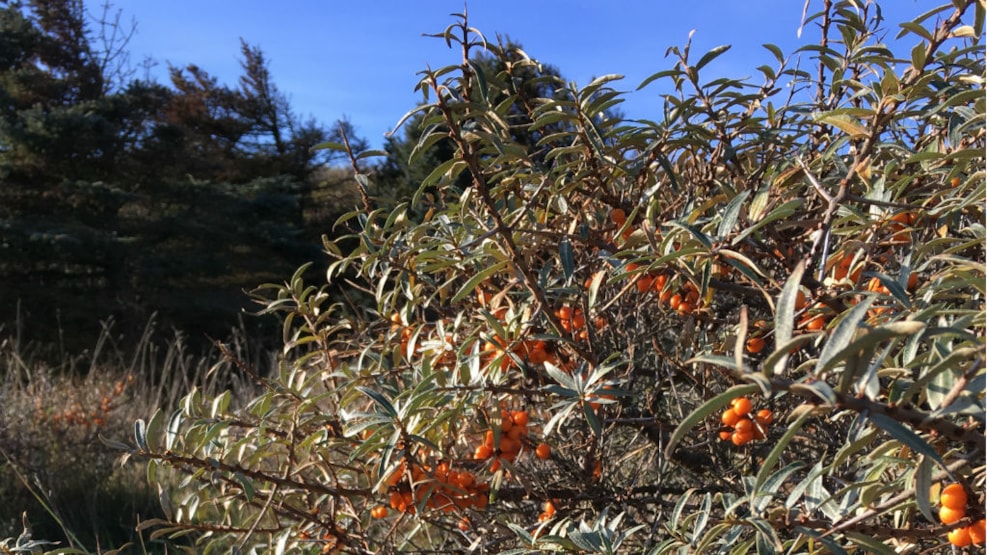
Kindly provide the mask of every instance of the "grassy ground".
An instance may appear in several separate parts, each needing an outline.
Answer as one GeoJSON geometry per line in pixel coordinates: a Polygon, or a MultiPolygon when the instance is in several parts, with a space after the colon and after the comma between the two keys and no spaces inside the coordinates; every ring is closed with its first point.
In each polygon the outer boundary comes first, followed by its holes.
{"type": "MultiPolygon", "coordinates": [[[[178,400],[194,385],[210,392],[229,388],[239,395],[252,393],[249,382],[241,383],[238,370],[215,349],[205,354],[189,352],[183,335],[175,332],[168,340],[156,340],[153,321],[136,342],[122,344],[110,323],[91,350],[80,353],[63,353],[50,346],[23,343],[18,339],[17,326],[0,328],[0,500],[0,538],[15,538],[22,533],[24,514],[33,529],[33,538],[55,541],[91,552],[104,552],[133,542],[129,552],[158,552],[163,547],[138,536],[135,527],[141,520],[162,517],[158,492],[149,488],[141,462],[121,462],[120,452],[108,447],[103,439],[133,444],[134,422],[139,418],[148,419],[156,409],[173,410],[178,400]]],[[[244,332],[234,330],[225,344],[233,355],[263,375],[277,359],[274,353],[249,348],[244,332]]]]}

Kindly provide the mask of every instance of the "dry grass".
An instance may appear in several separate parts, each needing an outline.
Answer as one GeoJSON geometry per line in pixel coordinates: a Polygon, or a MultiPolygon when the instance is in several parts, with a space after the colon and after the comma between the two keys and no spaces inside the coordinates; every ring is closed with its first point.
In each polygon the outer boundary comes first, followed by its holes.
{"type": "MultiPolygon", "coordinates": [[[[123,346],[109,323],[91,351],[74,354],[58,353],[45,346],[21,343],[15,330],[0,329],[0,456],[0,538],[16,538],[22,531],[22,513],[26,513],[33,530],[33,536],[98,553],[132,542],[143,545],[134,528],[139,521],[162,516],[157,491],[146,483],[144,466],[137,462],[119,463],[120,455],[99,438],[132,443],[134,423],[138,418],[148,419],[158,407],[169,411],[193,385],[211,393],[228,388],[242,399],[256,392],[239,370],[216,349],[206,354],[189,352],[182,334],[176,333],[166,340],[156,340],[153,320],[136,343],[123,346]]],[[[250,349],[243,330],[233,330],[226,343],[227,351],[262,375],[277,361],[276,353],[250,349]]],[[[155,546],[144,543],[146,550],[157,551],[155,546]]]]}

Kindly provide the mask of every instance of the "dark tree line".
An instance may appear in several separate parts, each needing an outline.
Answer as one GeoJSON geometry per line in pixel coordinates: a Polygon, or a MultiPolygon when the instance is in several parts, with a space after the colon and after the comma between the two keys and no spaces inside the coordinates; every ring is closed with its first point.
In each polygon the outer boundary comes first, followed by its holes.
{"type": "Polygon", "coordinates": [[[320,259],[319,236],[328,230],[335,215],[351,207],[345,178],[335,178],[335,191],[325,192],[327,154],[311,147],[334,138],[340,131],[299,116],[271,78],[269,62],[260,48],[241,42],[242,76],[236,85],[223,84],[199,66],[171,67],[169,84],[129,77],[125,68],[109,63],[126,44],[106,44],[97,28],[114,22],[94,21],[81,0],[33,0],[25,2],[0,1],[0,320],[11,330],[18,309],[29,337],[50,341],[57,324],[85,345],[101,320],[111,316],[137,327],[156,311],[164,324],[186,330],[192,338],[223,334],[249,304],[243,291],[266,281],[282,281],[302,262],[320,259]],[[327,198],[337,206],[322,206],[327,198]]]}
{"type": "MultiPolygon", "coordinates": [[[[154,312],[163,326],[184,330],[194,341],[223,335],[252,304],[244,291],[266,282],[284,282],[300,264],[314,261],[313,273],[325,263],[320,236],[332,232],[336,217],[360,204],[349,171],[333,151],[312,149],[320,143],[341,141],[343,131],[356,151],[368,148],[348,121],[330,127],[297,114],[271,77],[270,62],[260,48],[241,40],[241,75],[236,85],[224,84],[200,66],[171,67],[167,84],[133,77],[137,72],[125,63],[127,34],[105,9],[94,17],[81,0],[0,0],[0,320],[10,332],[19,313],[25,337],[51,343],[59,326],[81,349],[90,345],[102,319],[114,317],[123,329],[140,329],[154,312]]],[[[452,157],[454,150],[446,139],[430,145],[414,162],[408,160],[430,122],[415,118],[385,144],[387,156],[373,164],[374,195],[383,204],[410,197],[434,168],[452,157]]],[[[504,114],[527,149],[547,149],[529,129],[532,98],[544,98],[563,84],[556,69],[525,63],[520,52],[504,57],[481,55],[472,66],[491,80],[508,80],[514,93],[504,114]]]]}

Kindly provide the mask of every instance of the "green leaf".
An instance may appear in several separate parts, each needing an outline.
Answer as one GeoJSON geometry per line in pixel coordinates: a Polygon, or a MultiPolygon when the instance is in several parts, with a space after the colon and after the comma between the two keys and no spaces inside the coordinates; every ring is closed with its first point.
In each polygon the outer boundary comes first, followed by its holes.
{"type": "Polygon", "coordinates": [[[386,398],[383,394],[368,387],[364,386],[357,386],[357,389],[369,397],[387,414],[392,418],[396,419],[398,416],[398,412],[390,400],[386,398]]]}
{"type": "Polygon", "coordinates": [[[865,548],[867,554],[896,555],[898,552],[890,546],[880,541],[874,537],[861,533],[850,530],[846,532],[846,536],[854,543],[865,548]]]}
{"type": "Polygon", "coordinates": [[[871,422],[908,447],[914,452],[922,454],[938,464],[941,467],[949,473],[947,466],[935,449],[913,431],[897,421],[881,413],[868,414],[868,418],[871,422]]]}
{"type": "Polygon", "coordinates": [[[751,192],[748,190],[744,190],[733,198],[724,209],[721,221],[717,231],[717,236],[721,241],[726,239],[729,233],[731,233],[736,225],[740,212],[741,207],[751,192]]]}
{"type": "Polygon", "coordinates": [[[330,150],[346,152],[346,148],[345,144],[336,142],[323,142],[311,147],[311,151],[324,150],[330,150]]]}
{"type": "Polygon", "coordinates": [[[169,420],[168,426],[165,435],[165,450],[172,450],[179,437],[180,428],[184,420],[184,411],[181,409],[177,409],[169,420]]]}
{"type": "Polygon", "coordinates": [[[705,53],[695,65],[695,70],[698,71],[717,57],[730,49],[732,45],[722,45],[716,47],[705,53]]]}
{"type": "Polygon", "coordinates": [[[467,281],[451,300],[452,304],[460,301],[468,295],[474,292],[478,286],[494,274],[502,270],[507,264],[508,260],[501,260],[486,268],[479,272],[467,281]]]}
{"type": "Polygon", "coordinates": [[[813,117],[820,123],[834,126],[847,133],[853,138],[864,138],[869,134],[867,129],[857,120],[849,116],[840,114],[825,113],[823,114],[817,114],[813,117]]]}
{"type": "MultiPolygon", "coordinates": [[[[780,460],[783,453],[787,446],[795,437],[801,429],[807,419],[812,416],[812,411],[805,411],[791,424],[783,435],[774,446],[769,454],[764,460],[754,482],[753,492],[758,492],[763,484],[767,481],[770,474],[776,463],[780,460]]],[[[753,504],[756,500],[752,498],[751,503],[753,504]]]]}
{"type": "Polygon", "coordinates": [[[562,265],[564,275],[567,282],[571,280],[575,270],[574,265],[574,254],[572,244],[568,237],[564,236],[560,241],[559,246],[559,255],[562,265]]]}
{"type": "Polygon", "coordinates": [[[138,447],[142,450],[147,451],[149,450],[146,438],[146,425],[143,419],[138,419],[135,423],[135,440],[138,447]]]}
{"type": "Polygon", "coordinates": [[[373,157],[386,157],[390,154],[386,150],[374,149],[369,149],[356,154],[355,158],[358,160],[373,157]]]}
{"type": "Polygon", "coordinates": [[[665,70],[655,73],[646,78],[637,88],[637,90],[641,90],[654,81],[667,77],[677,76],[681,74],[681,70],[677,68],[674,69],[665,70]]]}
{"type": "Polygon", "coordinates": [[[801,281],[805,268],[805,261],[800,261],[789,277],[782,289],[777,302],[775,317],[775,343],[777,356],[772,358],[770,366],[766,360],[762,371],[766,377],[770,378],[783,372],[785,368],[791,348],[788,344],[791,340],[794,328],[794,317],[796,309],[796,303],[800,289],[801,281]]]}
{"type": "Polygon", "coordinates": [[[936,524],[938,519],[934,518],[931,504],[930,493],[932,485],[932,464],[929,458],[924,456],[919,456],[919,463],[914,471],[914,477],[915,483],[914,487],[916,494],[916,503],[920,511],[930,523],[936,524]]]}
{"type": "Polygon", "coordinates": [[[775,57],[778,62],[780,63],[784,62],[784,56],[782,50],[778,46],[768,43],[766,43],[761,46],[769,50],[775,57]]]}
{"type": "Polygon", "coordinates": [[[847,347],[856,335],[859,326],[866,316],[873,299],[869,297],[864,299],[852,308],[840,321],[834,329],[824,345],[816,364],[814,373],[818,377],[821,371],[826,367],[828,362],[847,347]]]}

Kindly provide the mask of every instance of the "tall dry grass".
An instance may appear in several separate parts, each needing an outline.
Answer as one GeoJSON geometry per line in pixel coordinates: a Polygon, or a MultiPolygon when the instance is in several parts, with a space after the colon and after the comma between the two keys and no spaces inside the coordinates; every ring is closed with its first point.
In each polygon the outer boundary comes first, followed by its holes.
{"type": "Polygon", "coordinates": [[[152,319],[135,342],[125,343],[109,321],[92,349],[81,353],[66,353],[56,346],[21,343],[17,325],[0,328],[0,525],[0,538],[15,538],[23,532],[23,514],[32,527],[32,535],[89,552],[102,553],[131,543],[133,549],[156,552],[167,548],[140,537],[134,528],[140,521],[163,516],[158,492],[147,484],[142,463],[131,461],[121,464],[120,453],[107,446],[102,439],[131,443],[136,419],[149,417],[159,408],[170,411],[193,386],[211,394],[229,388],[237,398],[251,398],[257,390],[239,366],[245,365],[261,376],[276,366],[279,353],[260,347],[240,328],[231,331],[224,344],[225,357],[219,348],[203,353],[190,351],[184,334],[175,331],[163,340],[152,319]]]}

